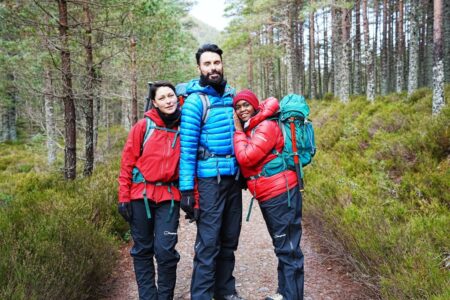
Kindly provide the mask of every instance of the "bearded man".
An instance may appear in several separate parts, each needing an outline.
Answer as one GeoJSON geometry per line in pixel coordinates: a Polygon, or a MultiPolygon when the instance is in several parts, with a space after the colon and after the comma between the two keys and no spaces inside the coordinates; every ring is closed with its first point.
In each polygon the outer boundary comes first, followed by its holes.
{"type": "Polygon", "coordinates": [[[189,82],[186,89],[188,95],[183,106],[180,129],[181,146],[180,165],[180,176],[179,188],[182,194],[181,207],[185,212],[187,218],[197,222],[197,232],[191,289],[191,299],[196,300],[237,300],[242,299],[237,295],[235,280],[233,273],[235,262],[234,252],[237,248],[241,228],[242,214],[242,195],[240,186],[238,182],[239,170],[234,153],[233,142],[234,127],[232,102],[235,92],[227,83],[224,77],[222,61],[222,50],[215,44],[204,44],[196,53],[197,66],[200,73],[200,79],[195,79],[189,82]],[[199,192],[195,202],[194,188],[199,192]]]}

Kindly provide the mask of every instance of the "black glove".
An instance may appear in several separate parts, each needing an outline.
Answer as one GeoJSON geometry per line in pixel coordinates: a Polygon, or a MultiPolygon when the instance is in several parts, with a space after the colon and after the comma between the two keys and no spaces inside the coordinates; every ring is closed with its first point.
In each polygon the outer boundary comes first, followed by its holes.
{"type": "MultiPolygon", "coordinates": [[[[182,210],[186,213],[186,219],[190,219],[191,221],[195,220],[195,212],[194,208],[195,204],[195,197],[194,192],[193,190],[189,190],[187,191],[183,191],[180,205],[182,210]]],[[[197,215],[198,217],[198,213],[197,211],[197,215]]]]}
{"type": "Polygon", "coordinates": [[[193,217],[189,219],[191,220],[189,222],[191,223],[195,221],[198,221],[199,217],[199,210],[198,208],[194,208],[194,210],[193,217]]]}
{"type": "Polygon", "coordinates": [[[131,222],[132,214],[131,202],[122,202],[118,204],[118,211],[123,218],[128,222],[131,222]]]}

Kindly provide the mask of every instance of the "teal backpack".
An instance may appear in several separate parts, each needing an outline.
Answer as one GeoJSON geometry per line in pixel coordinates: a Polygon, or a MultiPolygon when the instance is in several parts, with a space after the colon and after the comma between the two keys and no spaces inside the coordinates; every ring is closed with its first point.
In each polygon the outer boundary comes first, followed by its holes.
{"type": "MultiPolygon", "coordinates": [[[[277,157],[270,161],[263,167],[262,172],[255,177],[262,175],[268,177],[272,176],[288,169],[296,171],[298,180],[298,184],[300,191],[304,191],[303,180],[304,175],[303,167],[310,164],[316,152],[316,148],[314,135],[314,131],[312,123],[308,118],[310,111],[305,99],[302,95],[293,94],[289,94],[280,101],[280,108],[279,115],[274,118],[270,118],[270,120],[276,120],[282,132],[284,140],[284,146],[281,153],[273,149],[272,151],[277,157]]],[[[246,220],[249,221],[253,203],[254,197],[252,197],[249,208],[246,220]]],[[[286,183],[288,198],[288,207],[291,207],[290,202],[290,196],[287,181],[286,183]]]]}
{"type": "Polygon", "coordinates": [[[295,170],[297,173],[300,191],[303,191],[303,167],[310,164],[316,152],[316,148],[314,135],[314,131],[312,123],[308,118],[310,111],[309,107],[305,99],[302,95],[293,94],[289,94],[280,101],[280,112],[277,118],[279,126],[282,131],[284,139],[284,147],[281,153],[273,150],[277,157],[265,165],[261,174],[265,176],[271,176],[288,169],[295,170]]]}

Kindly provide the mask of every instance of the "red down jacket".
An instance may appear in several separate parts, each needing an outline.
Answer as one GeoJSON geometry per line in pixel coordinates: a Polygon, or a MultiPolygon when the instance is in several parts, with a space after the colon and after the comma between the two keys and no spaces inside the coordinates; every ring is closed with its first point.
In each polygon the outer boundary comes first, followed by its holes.
{"type": "MultiPolygon", "coordinates": [[[[174,182],[178,182],[179,171],[180,144],[178,136],[174,147],[172,149],[172,144],[176,133],[155,129],[144,147],[142,155],[140,155],[141,148],[146,130],[146,119],[141,119],[132,127],[123,150],[121,164],[119,179],[119,202],[128,202],[131,200],[143,199],[144,183],[132,183],[132,172],[134,167],[138,168],[147,182],[162,182],[167,183],[174,182]]],[[[159,202],[172,199],[172,194],[175,201],[179,201],[181,197],[178,188],[174,186],[171,187],[171,194],[167,185],[158,185],[147,183],[146,186],[147,197],[152,201],[159,202]]],[[[166,127],[155,108],[145,113],[145,115],[155,122],[155,126],[166,127]]]]}
{"type": "MultiPolygon", "coordinates": [[[[271,152],[274,149],[281,153],[284,145],[283,135],[276,121],[267,119],[275,114],[279,108],[278,100],[274,98],[269,98],[260,104],[258,113],[245,123],[244,128],[244,132],[236,131],[234,137],[234,144],[236,157],[243,175],[246,178],[260,174],[265,164],[277,156],[271,152]]],[[[247,184],[249,190],[252,194],[259,202],[263,202],[275,197],[287,191],[287,185],[290,190],[297,185],[297,181],[296,172],[287,170],[269,177],[262,176],[255,179],[248,179],[247,184]]]]}

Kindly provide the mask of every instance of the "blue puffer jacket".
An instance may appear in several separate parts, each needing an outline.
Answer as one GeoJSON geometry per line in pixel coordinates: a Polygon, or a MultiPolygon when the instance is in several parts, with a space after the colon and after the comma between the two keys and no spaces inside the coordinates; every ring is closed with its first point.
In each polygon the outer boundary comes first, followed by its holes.
{"type": "Polygon", "coordinates": [[[223,96],[221,97],[211,86],[201,87],[198,79],[196,79],[189,82],[187,89],[188,96],[182,108],[182,113],[180,129],[180,139],[181,145],[179,187],[181,191],[194,190],[194,178],[216,177],[220,178],[220,175],[235,175],[239,169],[234,155],[233,140],[234,128],[232,100],[234,96],[234,89],[227,85],[223,96]],[[208,115],[204,123],[202,122],[203,108],[202,101],[198,93],[202,93],[208,96],[211,106],[219,105],[219,107],[209,109],[208,115]],[[213,157],[201,158],[199,154],[202,150],[214,155],[213,157]]]}

